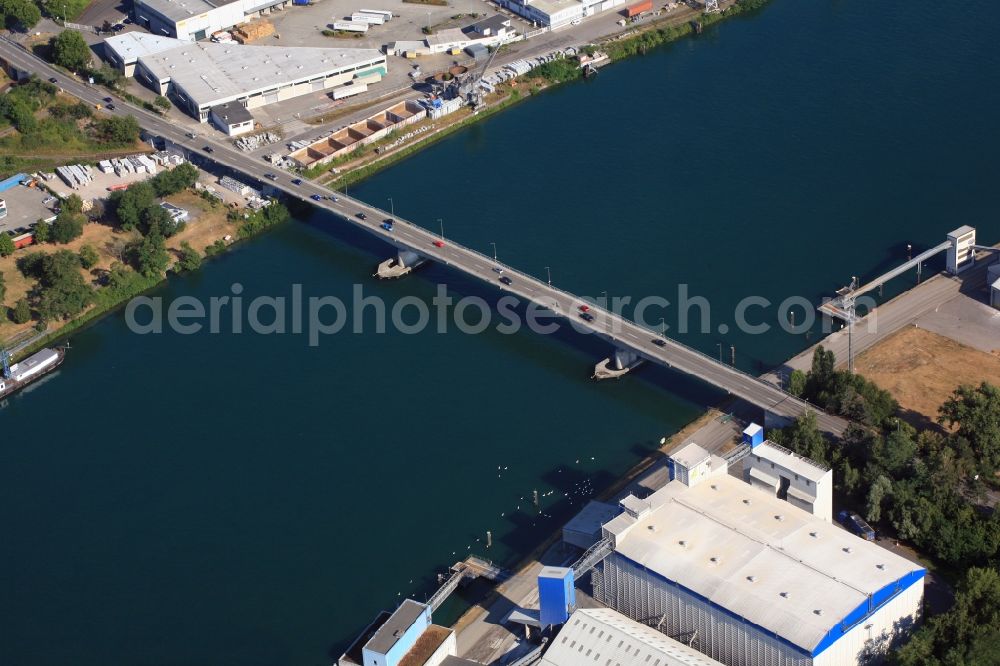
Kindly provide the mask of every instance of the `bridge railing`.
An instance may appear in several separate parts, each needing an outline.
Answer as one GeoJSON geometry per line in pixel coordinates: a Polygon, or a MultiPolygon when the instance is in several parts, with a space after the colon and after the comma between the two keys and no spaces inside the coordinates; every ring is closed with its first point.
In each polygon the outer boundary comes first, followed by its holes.
{"type": "MultiPolygon", "coordinates": [[[[696,354],[714,365],[723,367],[729,372],[741,375],[755,382],[763,384],[774,390],[778,391],[786,398],[807,408],[818,409],[807,401],[790,393],[781,387],[768,382],[736,367],[724,364],[713,357],[681,342],[647,326],[639,323],[619,313],[614,312],[599,304],[594,304],[593,307],[611,317],[616,318],[625,323],[647,331],[654,335],[666,338],[673,344],[689,352],[696,354]]],[[[509,269],[541,282],[541,279],[531,275],[517,268],[467,246],[460,246],[463,250],[479,256],[505,269],[509,269]]],[[[580,296],[550,284],[549,288],[571,299],[583,300],[580,296]]],[[[419,224],[403,221],[419,228],[419,224]]],[[[610,331],[609,336],[614,337],[610,331]]]]}

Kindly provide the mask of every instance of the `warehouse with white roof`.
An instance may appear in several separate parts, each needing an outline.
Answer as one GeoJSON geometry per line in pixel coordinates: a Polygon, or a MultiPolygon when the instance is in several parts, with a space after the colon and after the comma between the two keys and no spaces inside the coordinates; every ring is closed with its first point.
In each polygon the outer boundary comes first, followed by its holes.
{"type": "Polygon", "coordinates": [[[386,55],[374,49],[254,46],[208,43],[195,43],[133,32],[105,39],[105,57],[127,75],[134,76],[160,95],[169,96],[182,108],[202,122],[208,121],[212,108],[232,103],[251,109],[310,93],[327,91],[375,73],[383,75],[387,72],[386,55]]]}
{"type": "MultiPolygon", "coordinates": [[[[603,535],[612,540],[613,552],[594,572],[594,599],[640,622],[657,624],[663,634],[690,637],[692,647],[729,666],[823,666],[857,664],[865,652],[888,642],[915,622],[921,609],[925,569],[780,498],[769,487],[765,492],[728,474],[724,459],[687,447],[672,461],[673,481],[644,500],[630,496],[621,502],[624,512],[604,525],[603,535]]],[[[826,477],[824,472],[801,469],[813,478],[826,477]]],[[[788,458],[786,466],[795,469],[801,461],[788,458]]]]}
{"type": "Polygon", "coordinates": [[[634,621],[611,609],[577,609],[559,632],[545,652],[539,666],[584,666],[588,664],[599,666],[721,666],[719,662],[649,627],[634,621]]]}
{"type": "Polygon", "coordinates": [[[148,28],[151,33],[190,41],[201,40],[219,30],[230,28],[269,13],[272,9],[284,7],[291,4],[290,0],[236,0],[232,2],[224,2],[217,0],[134,0],[134,14],[139,24],[148,28]]]}

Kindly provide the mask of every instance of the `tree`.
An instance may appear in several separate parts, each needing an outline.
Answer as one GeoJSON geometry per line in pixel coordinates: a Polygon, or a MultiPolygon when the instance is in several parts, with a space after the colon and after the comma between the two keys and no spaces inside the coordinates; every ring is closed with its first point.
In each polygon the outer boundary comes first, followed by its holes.
{"type": "Polygon", "coordinates": [[[92,55],[89,47],[79,31],[68,29],[62,31],[59,35],[53,38],[51,42],[53,62],[74,72],[85,70],[89,67],[92,55]]]}
{"type": "Polygon", "coordinates": [[[24,324],[31,320],[31,311],[27,299],[22,298],[17,301],[15,305],[10,311],[9,315],[12,321],[17,324],[24,324]]]}
{"type": "Polygon", "coordinates": [[[168,170],[162,171],[151,179],[152,184],[157,196],[163,197],[176,193],[193,186],[197,179],[198,175],[198,169],[189,163],[185,163],[168,170]]]}
{"type": "Polygon", "coordinates": [[[164,237],[155,229],[132,248],[132,261],[137,271],[145,277],[152,278],[161,275],[165,270],[169,262],[169,256],[165,248],[164,237]]]}
{"type": "Polygon", "coordinates": [[[983,470],[987,473],[993,473],[1000,465],[1000,388],[984,382],[977,387],[966,385],[961,386],[954,392],[952,397],[940,407],[939,423],[948,423],[950,428],[958,424],[956,435],[968,441],[983,470]]]}
{"type": "Polygon", "coordinates": [[[81,213],[83,209],[83,201],[77,194],[72,194],[64,200],[63,200],[60,206],[60,211],[67,211],[73,213],[81,213]]]}
{"type": "Polygon", "coordinates": [[[60,318],[68,319],[77,314],[93,301],[93,289],[86,284],[79,270],[80,266],[78,255],[66,250],[61,250],[52,254],[45,255],[40,259],[38,286],[33,291],[38,303],[38,310],[43,320],[60,318]]]}
{"type": "Polygon", "coordinates": [[[877,522],[881,519],[882,505],[884,500],[886,500],[892,491],[892,482],[885,475],[880,475],[870,487],[867,499],[866,510],[866,516],[869,522],[877,522]]]}
{"type": "Polygon", "coordinates": [[[16,248],[10,235],[6,233],[0,233],[0,257],[6,257],[12,254],[16,248]]]}
{"type": "Polygon", "coordinates": [[[806,374],[801,371],[796,369],[790,373],[788,385],[788,392],[796,396],[802,396],[805,390],[807,377],[806,374]]]}
{"type": "Polygon", "coordinates": [[[4,23],[8,28],[18,28],[24,30],[32,28],[41,18],[41,13],[38,7],[34,3],[29,0],[0,0],[0,14],[2,14],[4,23]]]}
{"type": "Polygon", "coordinates": [[[120,227],[124,230],[134,230],[140,228],[143,212],[155,203],[155,191],[150,183],[145,181],[133,184],[123,191],[115,192],[110,199],[113,211],[118,219],[120,227]]]}
{"type": "Polygon", "coordinates": [[[43,220],[39,220],[34,227],[34,239],[36,243],[41,244],[48,242],[51,228],[49,224],[43,220]]]}
{"type": "Polygon", "coordinates": [[[195,270],[200,266],[202,259],[201,255],[186,241],[183,241],[180,246],[180,258],[177,264],[178,270],[182,272],[195,270]]]}
{"type": "Polygon", "coordinates": [[[68,243],[81,236],[83,232],[83,228],[86,218],[82,213],[77,212],[75,213],[64,207],[57,216],[51,228],[51,238],[53,242],[64,244],[68,243]]]}
{"type": "Polygon", "coordinates": [[[90,269],[98,263],[99,259],[99,253],[90,245],[84,245],[80,248],[79,257],[81,265],[84,269],[90,269]]]}
{"type": "Polygon", "coordinates": [[[185,225],[182,221],[175,220],[166,209],[159,205],[153,204],[143,212],[140,230],[144,235],[149,235],[155,233],[159,233],[165,238],[171,237],[183,229],[185,225]]]}
{"type": "Polygon", "coordinates": [[[165,96],[159,95],[154,99],[153,103],[158,107],[165,110],[169,110],[171,107],[171,103],[165,96]]]}
{"type": "Polygon", "coordinates": [[[92,129],[98,140],[111,144],[123,146],[133,144],[138,140],[140,130],[137,120],[132,116],[121,117],[117,116],[96,119],[92,124],[92,129]]]}
{"type": "Polygon", "coordinates": [[[770,433],[770,439],[776,443],[814,461],[821,463],[828,463],[827,445],[818,427],[815,412],[807,411],[796,419],[792,425],[783,429],[770,433]]]}

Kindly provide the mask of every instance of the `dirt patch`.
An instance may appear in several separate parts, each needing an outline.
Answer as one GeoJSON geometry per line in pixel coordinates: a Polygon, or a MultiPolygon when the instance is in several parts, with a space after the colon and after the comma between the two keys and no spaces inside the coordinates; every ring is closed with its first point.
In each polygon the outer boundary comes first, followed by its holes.
{"type": "Polygon", "coordinates": [[[856,360],[856,370],[882,388],[889,391],[899,403],[904,420],[920,428],[933,426],[938,414],[938,408],[960,384],[980,384],[983,380],[1000,386],[1000,357],[968,347],[943,336],[912,326],[896,333],[860,355],[856,360]]]}

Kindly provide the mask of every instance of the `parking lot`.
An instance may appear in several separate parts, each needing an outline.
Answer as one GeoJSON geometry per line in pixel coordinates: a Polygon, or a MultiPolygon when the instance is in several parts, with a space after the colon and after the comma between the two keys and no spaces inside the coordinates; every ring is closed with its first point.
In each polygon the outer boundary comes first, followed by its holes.
{"type": "Polygon", "coordinates": [[[0,219],[0,231],[11,232],[26,228],[41,219],[47,219],[55,215],[53,208],[54,200],[48,204],[43,203],[50,196],[48,192],[37,187],[31,188],[21,185],[17,185],[0,193],[0,197],[6,201],[8,213],[5,218],[0,219]]]}

